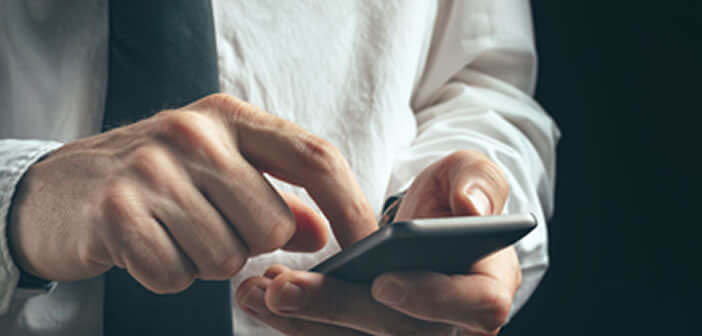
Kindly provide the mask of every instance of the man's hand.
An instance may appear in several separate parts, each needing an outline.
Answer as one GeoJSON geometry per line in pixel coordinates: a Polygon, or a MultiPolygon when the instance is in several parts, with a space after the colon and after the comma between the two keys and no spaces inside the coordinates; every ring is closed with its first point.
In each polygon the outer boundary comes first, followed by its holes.
{"type": "Polygon", "coordinates": [[[9,241],[14,260],[26,271],[41,278],[62,281],[80,280],[99,275],[114,266],[125,268],[141,284],[157,293],[178,292],[188,287],[194,279],[227,279],[239,271],[249,257],[279,248],[303,251],[317,250],[325,245],[327,236],[323,221],[313,210],[291,194],[278,194],[261,173],[266,173],[306,188],[333,225],[334,235],[343,243],[354,241],[377,229],[372,211],[345,160],[332,145],[293,124],[226,95],[217,93],[180,109],[165,111],[137,123],[67,144],[30,168],[20,184],[13,200],[9,224],[9,241]]]}
{"type": "MultiPolygon", "coordinates": [[[[289,335],[496,335],[509,314],[514,294],[521,284],[520,266],[514,248],[506,248],[482,259],[463,275],[448,275],[426,272],[384,274],[376,278],[371,286],[352,284],[319,274],[292,270],[280,265],[271,266],[263,276],[249,278],[237,290],[237,300],[244,310],[252,316],[289,335]]],[[[396,220],[416,218],[500,214],[508,195],[506,179],[497,166],[480,153],[460,150],[425,169],[416,179],[401,203],[396,220]]]]}

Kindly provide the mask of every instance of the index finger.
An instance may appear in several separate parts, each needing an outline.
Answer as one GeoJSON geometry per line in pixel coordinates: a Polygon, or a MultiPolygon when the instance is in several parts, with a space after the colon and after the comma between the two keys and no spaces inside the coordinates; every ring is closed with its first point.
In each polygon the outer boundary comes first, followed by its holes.
{"type": "Polygon", "coordinates": [[[268,113],[254,106],[224,95],[217,107],[224,118],[242,155],[255,167],[285,181],[305,188],[320,208],[329,221],[335,236],[343,248],[377,230],[377,226],[373,211],[355,178],[347,162],[338,150],[329,142],[314,135],[293,123],[268,113]]]}

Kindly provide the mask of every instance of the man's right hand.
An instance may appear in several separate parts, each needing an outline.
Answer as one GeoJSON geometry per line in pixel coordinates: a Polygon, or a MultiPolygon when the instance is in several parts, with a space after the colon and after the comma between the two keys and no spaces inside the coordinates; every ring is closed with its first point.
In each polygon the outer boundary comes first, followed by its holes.
{"type": "Polygon", "coordinates": [[[227,95],[215,94],[180,109],[164,111],[140,122],[67,144],[30,168],[18,186],[11,208],[8,235],[14,260],[23,270],[41,278],[59,281],[74,281],[96,276],[115,266],[124,268],[145,287],[157,293],[173,293],[186,289],[194,279],[228,279],[238,272],[249,257],[280,248],[302,251],[321,249],[327,239],[324,222],[313,210],[291,194],[280,194],[264,179],[263,172],[297,185],[305,187],[330,222],[336,238],[343,244],[358,240],[377,229],[373,212],[344,158],[334,146],[295,125],[227,95]]]}

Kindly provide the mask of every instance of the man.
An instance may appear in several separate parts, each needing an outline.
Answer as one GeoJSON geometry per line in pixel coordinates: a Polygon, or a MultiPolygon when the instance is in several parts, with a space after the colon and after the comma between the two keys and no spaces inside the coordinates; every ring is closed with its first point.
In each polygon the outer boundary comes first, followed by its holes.
{"type": "Polygon", "coordinates": [[[545,223],[552,210],[557,127],[529,96],[534,88],[535,58],[527,0],[418,2],[372,1],[345,2],[213,1],[219,84],[222,92],[100,134],[109,76],[107,69],[108,5],[100,1],[29,2],[5,0],[0,3],[3,31],[0,43],[0,234],[0,329],[3,335],[92,335],[101,334],[105,272],[114,267],[123,268],[144,287],[156,293],[177,293],[189,287],[194,279],[232,281],[233,329],[237,335],[259,335],[277,331],[290,335],[423,334],[493,335],[528,299],[548,266],[545,223]],[[384,199],[406,190],[397,214],[397,219],[532,212],[539,216],[540,227],[513,246],[481,260],[463,275],[449,276],[431,273],[384,274],[366,288],[302,271],[373,231],[384,199]],[[18,282],[21,275],[55,282],[49,291],[36,291],[18,282]],[[335,238],[327,241],[328,226],[335,238]]]}

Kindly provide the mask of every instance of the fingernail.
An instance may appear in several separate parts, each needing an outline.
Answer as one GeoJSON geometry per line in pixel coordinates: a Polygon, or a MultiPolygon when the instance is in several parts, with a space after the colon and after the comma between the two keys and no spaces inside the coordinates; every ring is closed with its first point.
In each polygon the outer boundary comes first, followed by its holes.
{"type": "Polygon", "coordinates": [[[402,285],[398,282],[390,278],[384,278],[380,284],[376,298],[380,301],[386,304],[392,305],[396,305],[401,303],[405,300],[406,291],[402,285]]]}
{"type": "Polygon", "coordinates": [[[483,191],[483,190],[478,187],[472,187],[467,192],[468,197],[475,208],[479,213],[479,215],[489,215],[492,211],[492,206],[490,200],[487,195],[483,191]]]}
{"type": "Polygon", "coordinates": [[[257,314],[261,315],[266,314],[269,312],[265,304],[265,292],[263,289],[256,287],[252,288],[247,294],[244,299],[244,305],[257,314]]]}
{"type": "Polygon", "coordinates": [[[290,282],[286,282],[283,286],[278,297],[274,301],[275,306],[282,312],[293,312],[298,310],[303,307],[306,302],[307,296],[305,290],[298,286],[290,282]]]}

